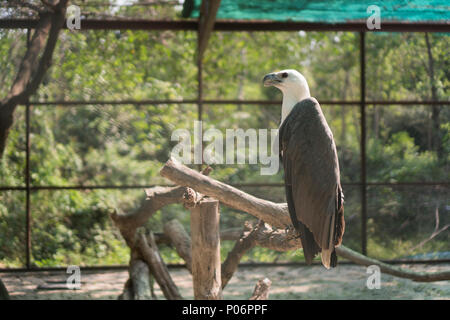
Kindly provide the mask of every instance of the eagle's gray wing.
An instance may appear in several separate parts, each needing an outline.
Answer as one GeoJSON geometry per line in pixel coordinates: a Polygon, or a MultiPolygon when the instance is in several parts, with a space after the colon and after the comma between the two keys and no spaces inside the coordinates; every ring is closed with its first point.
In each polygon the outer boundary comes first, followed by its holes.
{"type": "Polygon", "coordinates": [[[293,225],[300,233],[303,248],[306,262],[310,264],[317,252],[322,251],[322,262],[326,267],[335,266],[337,262],[337,258],[334,248],[341,243],[344,230],[343,195],[340,183],[340,176],[337,152],[332,133],[328,125],[317,100],[313,98],[307,98],[296,104],[291,112],[280,127],[279,136],[279,144],[284,168],[286,196],[289,211],[293,225]]]}

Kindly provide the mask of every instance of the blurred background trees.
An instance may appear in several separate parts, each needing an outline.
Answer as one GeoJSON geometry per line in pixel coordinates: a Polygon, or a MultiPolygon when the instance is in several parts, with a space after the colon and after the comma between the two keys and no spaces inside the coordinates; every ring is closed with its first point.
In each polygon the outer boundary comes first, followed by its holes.
{"type": "MultiPolygon", "coordinates": [[[[31,184],[38,186],[64,185],[147,185],[167,183],[157,174],[176,142],[169,141],[172,131],[179,128],[193,129],[193,121],[197,119],[197,105],[190,104],[133,105],[76,106],[33,105],[31,115],[31,184]]],[[[90,31],[61,32],[53,60],[53,64],[32,101],[158,99],[195,99],[197,95],[197,70],[194,60],[196,32],[90,31]]],[[[282,99],[277,89],[263,87],[261,81],[264,73],[289,68],[300,70],[308,80],[312,95],[321,100],[359,100],[359,41],[357,33],[341,32],[234,32],[215,32],[212,37],[204,61],[204,95],[206,99],[282,99]]],[[[31,194],[33,262],[37,266],[112,264],[127,264],[128,253],[119,233],[113,227],[108,215],[115,208],[124,211],[135,209],[143,197],[143,190],[38,190],[31,194]]],[[[449,181],[450,139],[450,109],[446,106],[400,105],[367,106],[367,160],[368,182],[449,181]]],[[[449,100],[449,35],[414,33],[367,33],[367,100],[449,100]]],[[[448,230],[419,246],[434,231],[438,212],[440,228],[450,223],[449,189],[445,186],[377,186],[368,188],[368,255],[387,260],[427,252],[450,251],[448,230]]],[[[360,250],[360,187],[354,183],[360,182],[360,134],[358,105],[332,106],[325,103],[322,107],[336,139],[340,162],[345,194],[347,226],[344,245],[360,250]]],[[[24,264],[25,222],[25,191],[0,191],[0,263],[4,266],[20,266],[24,264]]],[[[280,106],[204,104],[205,126],[224,130],[230,128],[277,128],[280,120],[280,106]]],[[[25,138],[24,106],[19,106],[4,157],[0,163],[0,186],[24,186],[25,138]]],[[[10,87],[25,47],[26,35],[25,30],[0,30],[0,96],[4,95],[10,87]]],[[[273,176],[259,176],[259,165],[214,165],[213,177],[229,183],[264,182],[282,182],[282,171],[273,176]]],[[[163,9],[142,7],[113,8],[114,14],[153,17],[178,17],[180,8],[162,5],[163,9]]],[[[165,221],[176,217],[189,229],[189,213],[180,206],[172,206],[154,216],[147,226],[158,232],[165,221]]],[[[258,261],[302,260],[301,251],[279,254],[256,247],[243,259],[258,261]]],[[[273,201],[285,201],[283,187],[244,187],[245,191],[273,201]]],[[[223,208],[221,228],[241,226],[248,215],[223,208]]],[[[168,250],[162,250],[168,262],[178,262],[176,254],[168,250]]],[[[105,15],[105,8],[95,8],[105,15]]]]}

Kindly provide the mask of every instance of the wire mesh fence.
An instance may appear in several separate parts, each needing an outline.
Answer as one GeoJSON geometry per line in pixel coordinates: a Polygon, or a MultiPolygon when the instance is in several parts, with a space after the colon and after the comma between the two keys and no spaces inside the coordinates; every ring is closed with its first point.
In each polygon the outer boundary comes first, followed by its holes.
{"type": "MultiPolygon", "coordinates": [[[[71,263],[89,266],[115,264],[119,261],[125,265],[128,254],[121,249],[121,237],[107,218],[110,208],[116,206],[126,211],[138,205],[143,188],[164,184],[143,160],[159,165],[166,160],[167,154],[164,150],[170,145],[170,133],[175,124],[170,122],[172,116],[181,113],[185,114],[185,122],[176,124],[177,128],[190,128],[192,121],[203,118],[206,122],[229,116],[235,126],[245,128],[248,123],[247,118],[232,118],[237,114],[251,114],[255,107],[267,115],[267,124],[276,127],[277,119],[272,116],[273,106],[281,103],[276,100],[215,99],[203,93],[204,81],[201,71],[212,67],[201,62],[197,66],[197,86],[190,87],[191,99],[148,99],[53,101],[32,101],[18,110],[16,127],[13,132],[19,144],[8,147],[17,149],[17,161],[23,164],[13,169],[11,183],[0,186],[1,203],[10,209],[5,213],[2,230],[7,240],[2,245],[2,255],[30,269],[49,266],[45,263],[51,258],[63,264],[69,259],[71,263]],[[73,152],[50,166],[47,160],[53,156],[47,145],[33,143],[33,135],[51,134],[61,144],[73,143],[73,135],[84,144],[75,143],[73,152]],[[141,149],[152,148],[151,144],[145,145],[148,139],[156,140],[165,147],[160,150],[150,150],[145,156],[141,150],[134,150],[133,157],[120,162],[107,152],[129,152],[130,144],[139,144],[141,149]],[[69,184],[60,184],[58,179],[44,179],[41,170],[58,170],[62,175],[80,177],[69,184]],[[81,154],[87,149],[94,150],[100,145],[104,151],[90,154],[97,161],[90,161],[90,167],[85,166],[82,159],[72,155],[81,154]],[[151,123],[149,135],[129,140],[144,120],[151,123]],[[86,119],[75,132],[65,132],[66,124],[82,118],[86,119]],[[95,235],[95,243],[88,241],[72,242],[73,233],[83,240],[95,235]],[[51,129],[42,126],[43,119],[50,119],[58,125],[51,129]],[[108,119],[109,125],[102,127],[94,121],[98,118],[108,119]],[[95,230],[90,234],[83,234],[88,225],[95,230]],[[210,110],[220,110],[225,104],[228,109],[211,114],[210,110]],[[111,243],[120,243],[110,250],[111,243]],[[85,176],[95,177],[86,181],[85,176]],[[46,232],[34,233],[38,229],[46,232]]],[[[360,32],[359,37],[359,98],[340,101],[320,100],[327,119],[334,119],[342,112],[352,113],[344,128],[349,134],[357,136],[358,147],[351,146],[345,135],[335,137],[343,174],[347,180],[342,180],[346,201],[346,245],[370,256],[386,260],[404,259],[411,262],[420,252],[424,261],[443,261],[446,257],[434,259],[425,253],[448,250],[449,233],[442,229],[448,224],[448,193],[450,184],[445,173],[440,180],[417,181],[406,176],[393,182],[389,180],[389,172],[379,178],[383,168],[377,167],[376,162],[367,160],[368,152],[376,154],[376,145],[368,144],[368,137],[380,134],[374,124],[377,112],[403,112],[397,108],[411,108],[425,110],[436,105],[449,106],[449,101],[367,100],[366,77],[366,33],[360,32]],[[439,235],[440,242],[432,241],[439,235]]],[[[227,175],[226,182],[259,197],[278,202],[284,201],[284,190],[280,174],[269,181],[248,181],[245,176],[223,174],[228,168],[219,166],[212,176],[219,179],[227,175]]],[[[222,208],[227,226],[240,226],[247,216],[227,208],[222,208]]],[[[164,213],[148,223],[158,226],[172,217],[186,220],[178,210],[163,209],[164,213]]],[[[275,254],[263,259],[279,261],[281,257],[275,254]]],[[[343,123],[330,123],[332,130],[343,123]]],[[[249,261],[257,261],[258,257],[250,254],[249,261]]],[[[281,259],[289,260],[293,256],[288,254],[281,259]]],[[[189,78],[196,78],[193,74],[185,75],[189,78]]]]}

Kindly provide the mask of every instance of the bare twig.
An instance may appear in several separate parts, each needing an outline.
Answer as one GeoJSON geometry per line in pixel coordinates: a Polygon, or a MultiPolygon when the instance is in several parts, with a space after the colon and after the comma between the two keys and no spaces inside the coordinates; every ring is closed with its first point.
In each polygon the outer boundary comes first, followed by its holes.
{"type": "Polygon", "coordinates": [[[418,244],[409,250],[412,251],[422,247],[423,245],[431,240],[441,233],[446,230],[450,227],[450,224],[448,224],[444,226],[441,228],[439,228],[440,219],[439,216],[439,208],[440,207],[436,206],[435,213],[435,226],[434,230],[430,236],[422,241],[418,244]]]}

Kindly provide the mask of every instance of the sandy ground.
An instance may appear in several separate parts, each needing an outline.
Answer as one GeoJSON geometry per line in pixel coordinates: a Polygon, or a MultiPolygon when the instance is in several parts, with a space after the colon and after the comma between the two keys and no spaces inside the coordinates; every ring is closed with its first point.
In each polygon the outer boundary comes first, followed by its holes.
{"type": "MultiPolygon", "coordinates": [[[[272,286],[270,292],[270,299],[387,299],[445,299],[450,300],[450,281],[443,281],[431,283],[419,283],[382,274],[381,279],[381,288],[369,290],[366,286],[367,277],[366,268],[353,265],[341,265],[332,270],[327,270],[320,266],[298,267],[274,267],[240,268],[237,272],[224,291],[224,299],[248,299],[251,295],[257,280],[266,277],[272,280],[272,286]]],[[[0,273],[1,277],[9,291],[12,299],[116,299],[121,292],[128,275],[127,271],[82,271],[81,277],[82,285],[80,290],[37,290],[40,284],[60,282],[65,283],[66,273],[60,272],[0,273]]],[[[189,299],[193,298],[191,278],[190,274],[184,269],[171,269],[170,272],[183,297],[189,299]]],[[[450,270],[450,264],[420,265],[409,266],[412,270],[433,272],[450,270]]],[[[165,299],[156,284],[155,287],[156,293],[159,299],[165,299]]]]}

